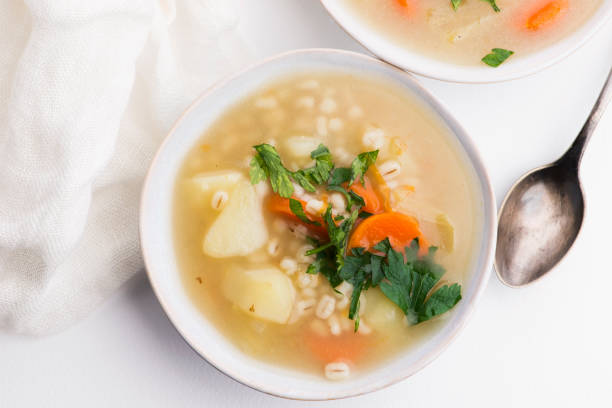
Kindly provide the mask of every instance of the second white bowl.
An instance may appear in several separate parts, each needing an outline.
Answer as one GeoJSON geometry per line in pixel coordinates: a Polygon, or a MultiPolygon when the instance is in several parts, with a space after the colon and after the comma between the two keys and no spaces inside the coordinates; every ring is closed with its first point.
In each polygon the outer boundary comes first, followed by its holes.
{"type": "Polygon", "coordinates": [[[485,83],[507,81],[535,73],[562,60],[585,43],[601,28],[612,19],[612,0],[604,0],[597,12],[581,27],[577,31],[548,47],[529,55],[518,58],[513,58],[496,68],[492,68],[485,65],[479,66],[463,66],[441,61],[408,49],[395,43],[377,29],[369,25],[348,8],[343,0],[321,0],[322,4],[341,27],[361,44],[384,61],[403,69],[424,76],[445,81],[465,83],[485,83]]]}

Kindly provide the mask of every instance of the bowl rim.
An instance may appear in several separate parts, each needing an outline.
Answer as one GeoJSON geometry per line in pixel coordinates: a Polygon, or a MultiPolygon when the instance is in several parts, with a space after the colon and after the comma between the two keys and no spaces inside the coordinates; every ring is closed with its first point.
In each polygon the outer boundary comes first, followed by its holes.
{"type": "MultiPolygon", "coordinates": [[[[139,217],[139,240],[147,276],[156,297],[170,322],[190,348],[217,370],[232,379],[250,388],[274,396],[294,400],[313,401],[334,400],[358,396],[382,389],[402,381],[418,372],[438,357],[457,337],[472,316],[475,305],[481,297],[492,274],[497,232],[497,209],[495,197],[488,173],[480,154],[470,136],[444,106],[409,73],[373,57],[357,52],[327,48],[307,48],[283,52],[261,60],[215,83],[198,96],[185,110],[175,122],[164,138],[153,158],[145,176],[140,198],[139,217]],[[368,64],[380,64],[394,70],[422,94],[414,96],[428,103],[430,109],[448,126],[457,130],[451,132],[466,154],[468,162],[472,165],[482,192],[483,208],[482,242],[478,254],[483,260],[479,269],[476,262],[473,267],[473,274],[477,280],[473,294],[467,301],[464,312],[458,316],[448,335],[431,351],[422,355],[409,367],[384,383],[345,392],[339,392],[332,395],[303,395],[303,393],[288,392],[272,385],[259,383],[258,380],[241,375],[240,371],[227,366],[223,367],[215,357],[198,346],[182,328],[180,322],[182,318],[170,306],[151,271],[154,267],[148,255],[147,237],[144,231],[146,227],[143,215],[152,197],[150,190],[153,170],[157,166],[163,151],[173,138],[176,130],[185,118],[204,100],[216,91],[220,90],[239,77],[256,68],[296,55],[312,54],[316,60],[317,55],[341,54],[349,58],[356,58],[368,64]]],[[[225,336],[225,342],[232,344],[225,336]]],[[[295,72],[301,72],[297,66],[295,72]]],[[[388,78],[392,82],[397,80],[388,78]]]]}
{"type": "Polygon", "coordinates": [[[497,68],[475,65],[461,65],[443,61],[398,45],[374,28],[368,27],[366,23],[358,22],[352,25],[346,21],[351,20],[350,11],[339,12],[344,6],[336,6],[340,0],[319,0],[322,6],[336,23],[349,36],[367,50],[381,60],[400,69],[425,77],[451,83],[485,84],[510,81],[532,75],[552,66],[565,59],[583,46],[612,19],[612,0],[603,0],[599,7],[588,21],[560,40],[543,48],[522,57],[516,62],[512,59],[497,68]]]}

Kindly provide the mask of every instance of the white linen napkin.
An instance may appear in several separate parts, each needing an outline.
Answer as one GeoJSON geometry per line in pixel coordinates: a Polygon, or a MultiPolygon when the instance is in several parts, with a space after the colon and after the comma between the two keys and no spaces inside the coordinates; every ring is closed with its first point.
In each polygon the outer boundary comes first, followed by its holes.
{"type": "Polygon", "coordinates": [[[249,54],[237,31],[237,6],[231,0],[114,0],[94,1],[72,0],[0,0],[0,329],[31,334],[44,334],[59,330],[85,315],[142,267],[137,234],[139,194],[144,174],[158,145],[182,110],[213,81],[244,64],[249,54]]]}

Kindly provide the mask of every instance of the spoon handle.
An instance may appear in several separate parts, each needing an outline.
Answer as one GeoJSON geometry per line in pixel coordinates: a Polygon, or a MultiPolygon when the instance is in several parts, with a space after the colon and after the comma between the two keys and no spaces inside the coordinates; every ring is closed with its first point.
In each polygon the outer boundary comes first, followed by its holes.
{"type": "Polygon", "coordinates": [[[589,116],[577,137],[571,146],[559,161],[565,162],[575,168],[579,167],[583,155],[589,140],[592,135],[606,108],[606,107],[612,98],[612,70],[611,70],[600,94],[589,116]]]}

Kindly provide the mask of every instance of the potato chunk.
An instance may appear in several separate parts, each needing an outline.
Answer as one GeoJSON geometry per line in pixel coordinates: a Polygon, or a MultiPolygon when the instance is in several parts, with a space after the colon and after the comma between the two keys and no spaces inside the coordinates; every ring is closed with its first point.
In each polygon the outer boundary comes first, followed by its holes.
{"type": "Polygon", "coordinates": [[[210,197],[217,191],[232,191],[240,180],[244,179],[243,174],[237,171],[231,170],[222,170],[218,171],[206,172],[196,174],[185,182],[185,187],[194,206],[200,208],[210,201],[210,197]]]}
{"type": "Polygon", "coordinates": [[[367,290],[366,295],[367,307],[364,314],[364,318],[368,325],[374,329],[382,333],[389,333],[395,330],[406,328],[404,323],[403,325],[404,315],[402,310],[384,295],[378,288],[367,290]]]}
{"type": "Polygon", "coordinates": [[[286,275],[279,270],[273,267],[264,269],[250,270],[234,270],[228,271],[223,282],[223,292],[226,297],[243,311],[257,318],[283,324],[288,321],[295,299],[295,290],[291,281],[286,275]]]}
{"type": "Polygon", "coordinates": [[[244,180],[239,182],[232,193],[226,206],[207,232],[203,242],[203,250],[205,254],[218,258],[247,255],[262,247],[268,239],[268,232],[264,221],[261,198],[257,195],[254,187],[248,181],[244,180]]]}
{"type": "Polygon", "coordinates": [[[441,247],[446,250],[450,252],[454,251],[454,243],[455,239],[454,228],[451,222],[446,214],[441,213],[436,216],[436,223],[437,229],[440,235],[441,247]]]}
{"type": "Polygon", "coordinates": [[[190,181],[200,190],[206,192],[221,189],[232,189],[243,177],[242,173],[232,170],[222,170],[218,171],[195,174],[190,181]]]}

